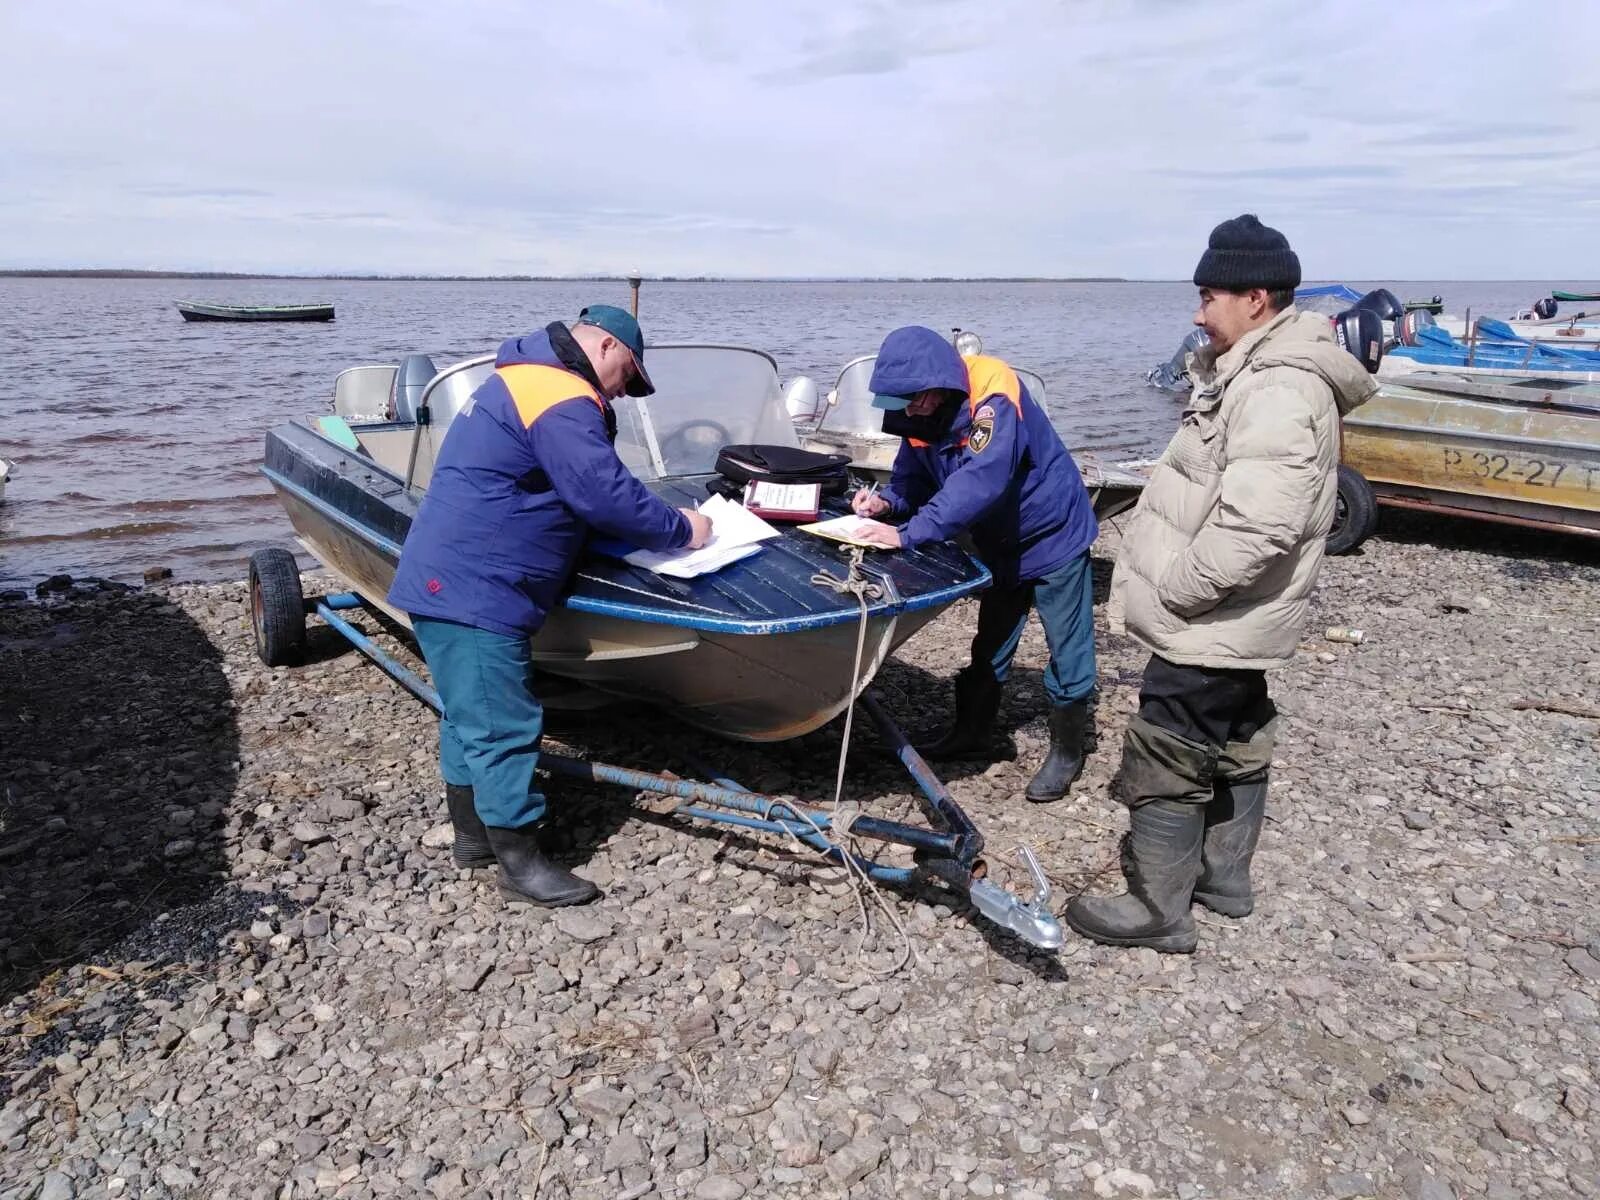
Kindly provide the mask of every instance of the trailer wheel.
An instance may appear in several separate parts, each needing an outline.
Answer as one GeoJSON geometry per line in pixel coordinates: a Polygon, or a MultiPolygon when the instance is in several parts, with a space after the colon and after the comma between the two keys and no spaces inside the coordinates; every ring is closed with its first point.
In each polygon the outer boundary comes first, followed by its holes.
{"type": "Polygon", "coordinates": [[[1341,463],[1337,469],[1337,494],[1334,521],[1326,539],[1326,549],[1329,554],[1338,555],[1353,551],[1375,531],[1378,519],[1378,507],[1372,487],[1359,472],[1341,463]]]}
{"type": "Polygon", "coordinates": [[[275,667],[298,662],[303,655],[306,639],[305,606],[298,567],[292,554],[278,547],[258,550],[250,559],[249,586],[252,625],[257,653],[265,665],[275,667]]]}

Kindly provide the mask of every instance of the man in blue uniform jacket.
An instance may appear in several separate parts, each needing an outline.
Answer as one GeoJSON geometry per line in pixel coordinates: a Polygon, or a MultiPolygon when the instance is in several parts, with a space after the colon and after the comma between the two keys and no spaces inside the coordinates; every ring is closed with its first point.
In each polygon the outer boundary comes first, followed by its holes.
{"type": "Polygon", "coordinates": [[[914,326],[892,331],[880,347],[870,384],[876,406],[886,410],[884,430],[903,435],[889,486],[875,495],[858,491],[852,505],[859,515],[904,522],[897,526],[874,521],[863,536],[881,546],[907,549],[969,532],[981,558],[996,578],[980,602],[971,663],[956,676],[954,723],[940,739],[918,750],[929,758],[968,758],[986,746],[998,712],[1002,689],[1031,607],[1037,607],[1051,655],[1043,682],[1050,705],[1051,751],[1026,788],[1029,801],[1059,800],[1081,771],[1095,676],[1090,551],[1098,527],[1081,475],[1046,415],[1011,368],[997,357],[963,356],[935,330],[914,326]]]}
{"type": "Polygon", "coordinates": [[[709,519],[692,510],[674,508],[652,494],[622,463],[615,452],[616,418],[609,401],[622,394],[645,397],[655,391],[644,368],[643,334],[633,316],[613,306],[589,306],[570,330],[560,322],[500,346],[494,370],[451,424],[437,456],[426,495],[405,541],[388,601],[407,613],[441,698],[440,760],[455,837],[453,859],[461,868],[499,864],[499,887],[509,900],[555,906],[585,903],[600,895],[595,885],[552,862],[542,850],[536,829],[547,808],[534,777],[543,725],[542,709],[531,688],[530,642],[565,585],[590,529],[657,551],[704,544],[710,533],[709,519]]]}

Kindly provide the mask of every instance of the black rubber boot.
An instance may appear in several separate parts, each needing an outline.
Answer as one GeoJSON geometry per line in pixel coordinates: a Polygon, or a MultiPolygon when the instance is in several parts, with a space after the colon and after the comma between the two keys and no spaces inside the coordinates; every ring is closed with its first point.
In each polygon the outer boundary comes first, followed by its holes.
{"type": "Polygon", "coordinates": [[[1078,897],[1066,909],[1065,921],[1080,934],[1108,945],[1149,947],[1162,952],[1190,953],[1197,946],[1197,931],[1190,910],[1193,891],[1200,872],[1206,809],[1211,799],[1219,750],[1187,739],[1137,716],[1128,723],[1118,781],[1121,800],[1130,807],[1130,830],[1122,846],[1122,868],[1129,891],[1116,897],[1078,897]]]}
{"type": "Polygon", "coordinates": [[[1084,765],[1084,742],[1089,723],[1089,701],[1085,699],[1052,708],[1048,716],[1051,744],[1046,759],[1028,784],[1025,795],[1028,801],[1043,803],[1061,799],[1081,773],[1084,765]]]}
{"type": "Polygon", "coordinates": [[[1203,844],[1202,870],[1193,895],[1194,901],[1221,915],[1237,918],[1249,915],[1253,910],[1253,893],[1250,881],[1250,866],[1264,822],[1268,777],[1264,774],[1257,778],[1240,782],[1216,781],[1212,803],[1207,806],[1203,844]]]}
{"type": "Polygon", "coordinates": [[[601,895],[597,886],[551,861],[541,849],[536,826],[530,825],[520,828],[486,827],[488,839],[500,868],[499,889],[508,901],[558,907],[589,903],[601,895]]]}
{"type": "Polygon", "coordinates": [[[986,757],[992,750],[991,739],[1001,700],[1002,685],[989,671],[979,671],[969,666],[958,673],[954,682],[955,710],[953,722],[936,740],[913,746],[921,756],[930,761],[986,757]]]}
{"type": "Polygon", "coordinates": [[[1065,909],[1066,922],[1077,932],[1102,944],[1131,947],[1148,947],[1164,953],[1192,953],[1198,944],[1197,928],[1190,913],[1191,894],[1199,871],[1204,830],[1204,809],[1185,801],[1153,800],[1132,810],[1123,867],[1129,892],[1115,897],[1078,897],[1065,909]]]}
{"type": "Polygon", "coordinates": [[[475,809],[473,788],[468,785],[446,785],[447,804],[454,833],[452,856],[455,865],[460,868],[474,868],[494,865],[496,860],[482,821],[475,809]]]}

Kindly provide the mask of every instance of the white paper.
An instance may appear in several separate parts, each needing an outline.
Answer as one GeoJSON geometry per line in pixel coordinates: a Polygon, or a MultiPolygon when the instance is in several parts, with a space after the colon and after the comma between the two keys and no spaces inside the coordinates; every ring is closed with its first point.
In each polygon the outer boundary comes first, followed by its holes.
{"type": "Polygon", "coordinates": [[[788,484],[765,481],[755,481],[752,486],[750,498],[758,506],[778,510],[810,512],[815,510],[820,494],[820,485],[816,483],[792,483],[788,484]]]}
{"type": "Polygon", "coordinates": [[[858,538],[862,529],[874,523],[871,519],[853,515],[844,515],[800,527],[805,531],[851,539],[858,538]]]}
{"type": "Polygon", "coordinates": [[[660,574],[681,578],[690,578],[713,571],[756,552],[760,542],[780,535],[780,531],[742,506],[720,495],[715,495],[700,504],[699,511],[712,522],[712,534],[706,545],[697,549],[662,551],[637,550],[625,556],[625,561],[660,574]]]}

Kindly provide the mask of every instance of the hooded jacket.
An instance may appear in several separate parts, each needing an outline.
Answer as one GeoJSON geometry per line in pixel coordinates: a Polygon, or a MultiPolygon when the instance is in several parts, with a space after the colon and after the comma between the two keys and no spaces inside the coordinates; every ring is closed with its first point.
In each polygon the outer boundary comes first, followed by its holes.
{"type": "Polygon", "coordinates": [[[879,494],[890,506],[887,516],[902,521],[902,545],[907,549],[970,532],[978,553],[1001,587],[1044,578],[1090,548],[1099,530],[1080,472],[1044,412],[1009,365],[989,356],[963,357],[935,331],[915,326],[890,335],[879,354],[871,382],[874,392],[905,395],[931,388],[949,389],[965,396],[944,431],[926,439],[908,435],[901,443],[888,487],[879,494]]]}
{"type": "Polygon", "coordinates": [[[502,344],[493,371],[451,423],[439,451],[427,492],[405,541],[388,601],[412,615],[436,618],[514,636],[535,633],[564,587],[591,528],[647,549],[664,550],[686,545],[691,532],[685,516],[650,492],[622,463],[614,450],[615,417],[582,350],[562,324],[555,323],[543,330],[502,344]]]}
{"type": "Polygon", "coordinates": [[[1227,669],[1270,669],[1291,660],[1305,620],[1335,510],[1341,417],[1374,395],[1378,386],[1357,360],[1335,343],[1326,317],[1290,308],[1218,356],[1211,347],[1197,352],[1191,365],[1196,387],[1177,432],[1156,465],[1122,542],[1113,578],[1109,617],[1114,632],[1125,630],[1157,655],[1175,663],[1227,669]]]}

